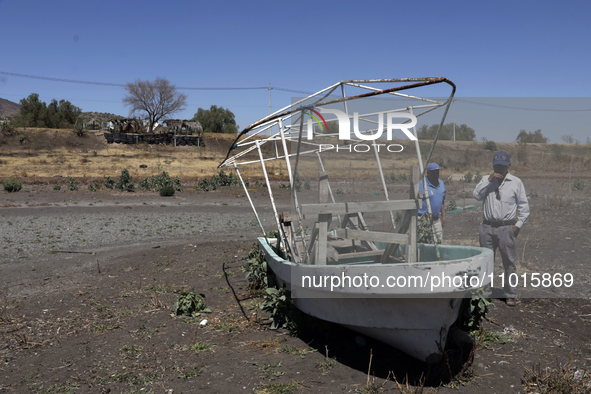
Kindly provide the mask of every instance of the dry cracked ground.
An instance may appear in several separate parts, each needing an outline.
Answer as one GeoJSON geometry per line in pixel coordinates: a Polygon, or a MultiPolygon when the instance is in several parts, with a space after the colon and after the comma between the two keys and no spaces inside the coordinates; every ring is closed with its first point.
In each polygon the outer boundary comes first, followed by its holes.
{"type": "MultiPolygon", "coordinates": [[[[187,190],[168,199],[149,192],[123,193],[108,191],[57,192],[44,185],[26,185],[21,193],[0,193],[0,393],[334,393],[414,392],[467,393],[537,393],[562,375],[585,392],[591,391],[584,383],[591,363],[591,314],[589,265],[591,218],[589,190],[572,193],[562,190],[558,179],[524,179],[532,207],[532,216],[518,238],[519,273],[572,273],[573,287],[552,286],[540,296],[521,287],[521,303],[512,309],[496,299],[484,323],[484,335],[474,348],[450,343],[444,362],[432,365],[422,363],[393,348],[334,325],[310,321],[297,337],[284,330],[271,330],[267,314],[259,309],[263,293],[250,290],[245,275],[246,255],[258,235],[258,226],[240,188],[229,187],[210,193],[187,190]],[[201,293],[210,312],[191,317],[172,317],[173,305],[182,291],[201,293]]],[[[448,243],[475,244],[481,213],[479,209],[449,215],[445,235],[448,243]]],[[[265,225],[272,225],[271,209],[262,204],[266,191],[255,187],[254,196],[265,225]]],[[[470,203],[468,188],[452,184],[449,195],[460,205],[470,203]]],[[[279,205],[289,206],[289,191],[276,187],[279,205]]]]}

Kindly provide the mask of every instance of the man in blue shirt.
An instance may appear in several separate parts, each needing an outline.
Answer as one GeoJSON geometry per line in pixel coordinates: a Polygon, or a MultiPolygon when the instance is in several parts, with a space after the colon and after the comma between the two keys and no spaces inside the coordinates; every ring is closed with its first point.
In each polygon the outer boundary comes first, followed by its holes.
{"type": "MultiPolygon", "coordinates": [[[[439,180],[439,175],[440,167],[435,163],[430,163],[427,167],[427,179],[428,195],[430,202],[433,222],[438,239],[438,243],[443,243],[443,228],[446,224],[445,207],[446,188],[444,182],[439,180]]],[[[419,215],[427,214],[428,210],[426,198],[424,191],[424,183],[422,179],[420,182],[419,189],[423,196],[423,202],[422,206],[418,211],[419,215]]]]}

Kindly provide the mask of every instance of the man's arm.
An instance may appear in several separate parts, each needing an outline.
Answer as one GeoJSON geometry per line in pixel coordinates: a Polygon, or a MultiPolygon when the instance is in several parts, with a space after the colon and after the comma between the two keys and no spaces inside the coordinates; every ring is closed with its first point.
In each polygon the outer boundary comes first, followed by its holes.
{"type": "Polygon", "coordinates": [[[473,196],[477,201],[481,201],[485,199],[488,193],[488,189],[491,184],[491,181],[489,181],[490,177],[489,178],[483,177],[479,183],[476,186],[473,192],[473,196]]]}
{"type": "Polygon", "coordinates": [[[524,186],[521,180],[518,188],[516,194],[517,201],[516,202],[519,213],[517,221],[515,225],[516,227],[521,228],[528,218],[530,214],[530,210],[524,186]]]}
{"type": "Polygon", "coordinates": [[[446,219],[445,206],[445,202],[443,202],[441,208],[441,213],[442,227],[445,227],[446,225],[446,219]]]}

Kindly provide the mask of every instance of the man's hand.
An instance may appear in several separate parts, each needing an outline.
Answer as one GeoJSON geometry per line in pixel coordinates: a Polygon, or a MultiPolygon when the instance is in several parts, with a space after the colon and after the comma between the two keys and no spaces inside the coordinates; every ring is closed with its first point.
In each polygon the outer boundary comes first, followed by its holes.
{"type": "Polygon", "coordinates": [[[513,224],[512,228],[515,236],[517,237],[520,231],[520,228],[514,225],[513,224]]]}
{"type": "Polygon", "coordinates": [[[489,176],[488,181],[491,182],[495,179],[495,178],[499,180],[499,182],[503,180],[502,179],[505,177],[503,175],[499,173],[494,172],[489,176]]]}
{"type": "Polygon", "coordinates": [[[444,216],[443,215],[441,220],[442,222],[442,227],[445,228],[446,224],[446,217],[444,216]]]}

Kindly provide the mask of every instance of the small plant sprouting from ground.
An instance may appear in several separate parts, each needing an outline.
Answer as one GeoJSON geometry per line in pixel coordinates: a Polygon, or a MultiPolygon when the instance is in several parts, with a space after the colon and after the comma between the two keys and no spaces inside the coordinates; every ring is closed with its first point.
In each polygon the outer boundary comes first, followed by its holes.
{"type": "Polygon", "coordinates": [[[58,184],[54,184],[53,186],[53,190],[58,191],[62,190],[61,189],[61,186],[58,184]]]}
{"type": "Polygon", "coordinates": [[[118,180],[115,184],[114,187],[119,190],[124,191],[132,192],[134,190],[135,186],[132,177],[127,169],[123,169],[120,176],[118,180]]]}
{"type": "Polygon", "coordinates": [[[507,343],[508,339],[506,336],[500,333],[497,333],[481,328],[480,331],[475,331],[471,332],[471,337],[478,343],[482,344],[482,346],[486,346],[488,344],[493,342],[496,343],[503,344],[507,343]]]}
{"type": "Polygon", "coordinates": [[[263,379],[273,380],[286,374],[282,371],[277,370],[277,368],[281,367],[283,363],[279,362],[277,363],[260,364],[256,363],[255,365],[260,371],[264,373],[263,379]]]}
{"type": "Polygon", "coordinates": [[[285,328],[289,328],[293,323],[289,316],[289,302],[288,297],[283,288],[279,289],[271,287],[266,289],[265,299],[261,305],[260,309],[270,312],[269,320],[271,321],[271,329],[285,328]]]}
{"type": "Polygon", "coordinates": [[[73,191],[74,191],[78,190],[77,183],[75,179],[71,177],[69,179],[68,190],[73,191]]]}
{"type": "Polygon", "coordinates": [[[267,288],[269,286],[268,273],[268,267],[263,252],[259,250],[258,244],[254,244],[248,254],[248,262],[245,270],[247,279],[249,283],[249,288],[253,290],[259,290],[267,288]]]}
{"type": "Polygon", "coordinates": [[[133,345],[124,345],[120,350],[123,354],[125,359],[138,359],[141,357],[141,353],[139,353],[143,350],[143,346],[133,345]]]}
{"type": "Polygon", "coordinates": [[[194,345],[189,345],[182,348],[182,351],[186,351],[190,350],[195,352],[197,354],[203,351],[216,352],[213,350],[213,346],[217,344],[213,343],[208,343],[200,341],[193,344],[194,345]]]}
{"type": "Polygon", "coordinates": [[[310,190],[311,188],[311,183],[310,178],[306,178],[305,182],[304,183],[304,189],[306,190],[310,190]]]}
{"type": "Polygon", "coordinates": [[[205,301],[205,295],[201,293],[196,295],[194,288],[190,291],[186,291],[182,290],[179,297],[175,302],[173,306],[173,311],[172,316],[192,316],[197,315],[202,312],[207,313],[211,312],[211,309],[206,306],[205,301]]]}
{"type": "Polygon", "coordinates": [[[255,390],[255,394],[292,394],[300,388],[299,384],[295,382],[291,383],[274,383],[262,385],[258,386],[255,390]]]}
{"type": "Polygon", "coordinates": [[[10,178],[3,181],[3,186],[4,190],[10,193],[11,192],[17,192],[21,190],[22,188],[22,182],[19,180],[15,178],[10,178]]]}
{"type": "Polygon", "coordinates": [[[524,394],[532,394],[536,393],[545,394],[588,394],[591,386],[591,375],[585,370],[575,370],[571,368],[572,356],[572,352],[566,365],[560,365],[554,369],[548,367],[543,370],[538,363],[530,369],[526,368],[524,377],[521,382],[524,389],[524,394]]]}
{"type": "Polygon", "coordinates": [[[315,368],[320,369],[322,373],[326,373],[337,365],[337,362],[335,358],[330,358],[328,355],[328,349],[326,346],[326,354],[325,359],[321,362],[316,363],[315,368]]]}
{"type": "Polygon", "coordinates": [[[585,182],[583,181],[579,178],[577,178],[574,182],[572,188],[574,190],[584,190],[586,186],[585,182]]]}
{"type": "Polygon", "coordinates": [[[295,346],[289,346],[279,350],[278,352],[283,353],[294,355],[298,355],[301,357],[300,358],[304,359],[307,354],[312,353],[315,351],[303,348],[299,348],[295,346]]]}
{"type": "Polygon", "coordinates": [[[115,326],[107,325],[103,325],[105,324],[101,325],[94,325],[90,327],[91,331],[91,332],[98,333],[105,333],[105,332],[114,330],[120,327],[116,325],[115,326]]]}
{"type": "Polygon", "coordinates": [[[494,306],[494,304],[488,296],[485,296],[482,289],[477,289],[468,301],[468,306],[465,308],[463,313],[460,317],[462,328],[468,331],[477,331],[481,329],[483,321],[491,305],[494,306]]]}

